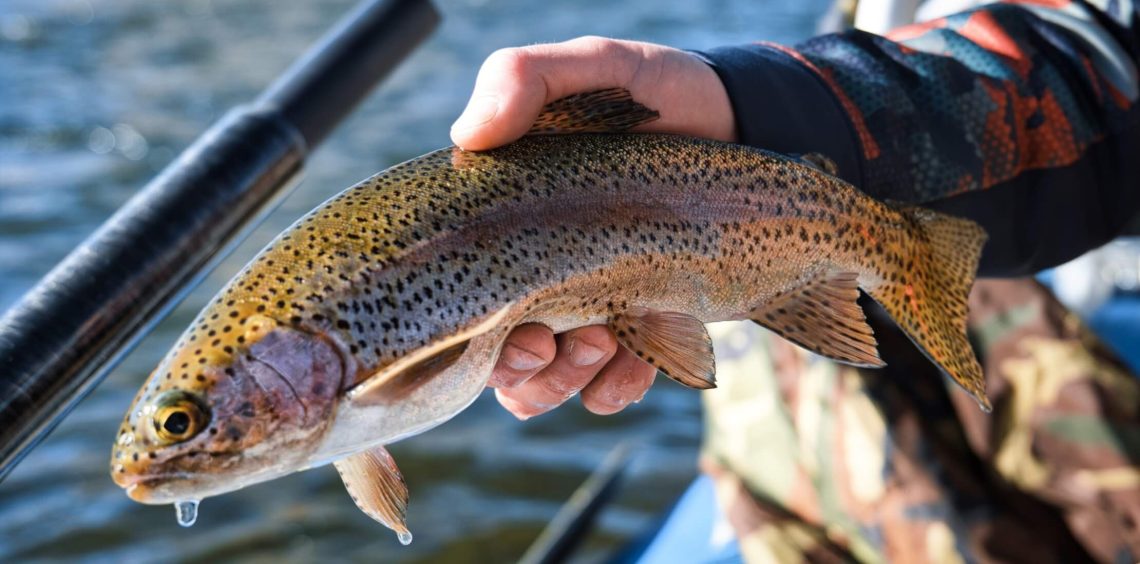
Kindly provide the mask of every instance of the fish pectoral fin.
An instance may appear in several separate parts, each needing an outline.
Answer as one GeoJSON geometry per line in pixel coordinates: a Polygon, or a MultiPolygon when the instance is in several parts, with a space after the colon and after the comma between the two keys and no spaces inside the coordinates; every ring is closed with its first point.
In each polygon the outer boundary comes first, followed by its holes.
{"type": "Polygon", "coordinates": [[[629,91],[623,88],[608,89],[579,93],[564,97],[547,104],[527,134],[551,134],[597,132],[616,132],[623,131],[660,118],[659,113],[633,100],[629,91]]]}
{"type": "Polygon", "coordinates": [[[334,466],[340,475],[349,494],[359,509],[373,519],[396,532],[403,544],[411,543],[411,534],[406,524],[406,514],[409,498],[409,491],[404,480],[391,455],[381,445],[352,456],[334,462],[334,466]]]}
{"type": "Polygon", "coordinates": [[[462,357],[472,339],[500,326],[511,311],[513,304],[507,304],[475,326],[452,334],[429,345],[417,348],[365,377],[357,379],[347,393],[348,400],[364,405],[380,403],[389,403],[403,399],[421,385],[450,368],[462,357]]]}
{"type": "Polygon", "coordinates": [[[703,322],[691,316],[680,313],[656,311],[636,306],[610,319],[609,326],[621,344],[640,358],[674,380],[688,387],[699,389],[715,388],[715,362],[711,339],[703,322]]]}
{"type": "Polygon", "coordinates": [[[365,405],[395,402],[405,398],[421,385],[446,370],[459,360],[471,341],[463,341],[434,351],[427,355],[421,355],[406,362],[396,361],[350,390],[349,397],[352,401],[365,405]]]}
{"type": "Polygon", "coordinates": [[[823,273],[800,286],[777,296],[762,306],[756,308],[747,315],[750,319],[798,345],[823,356],[860,367],[880,367],[885,366],[878,353],[876,340],[861,308],[857,302],[859,291],[856,273],[832,271],[823,273]]]}

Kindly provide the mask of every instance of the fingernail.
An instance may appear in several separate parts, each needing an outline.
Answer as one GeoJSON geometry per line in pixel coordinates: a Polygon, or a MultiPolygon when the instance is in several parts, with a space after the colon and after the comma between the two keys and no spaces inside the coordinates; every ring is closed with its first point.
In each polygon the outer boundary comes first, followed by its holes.
{"type": "Polygon", "coordinates": [[[546,364],[546,361],[540,357],[530,352],[511,344],[507,344],[502,353],[502,358],[510,368],[519,371],[527,371],[535,369],[546,364]]]}
{"type": "Polygon", "coordinates": [[[492,120],[497,114],[499,106],[498,97],[491,95],[480,95],[471,99],[462,114],[451,127],[451,131],[466,131],[483,125],[492,120]]]}
{"type": "Polygon", "coordinates": [[[605,350],[578,339],[573,339],[570,344],[569,357],[572,363],[577,366],[589,366],[595,364],[605,356],[605,350]]]}

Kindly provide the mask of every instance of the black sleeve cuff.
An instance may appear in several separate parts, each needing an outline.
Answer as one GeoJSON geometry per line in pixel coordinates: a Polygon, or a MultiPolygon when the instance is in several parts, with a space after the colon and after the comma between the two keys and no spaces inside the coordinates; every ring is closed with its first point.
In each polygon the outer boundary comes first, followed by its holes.
{"type": "Polygon", "coordinates": [[[718,48],[693,53],[713,68],[725,86],[734,111],[738,136],[741,143],[781,153],[795,154],[820,153],[836,162],[841,178],[862,189],[863,183],[859,145],[848,117],[835,96],[817,75],[794,57],[776,48],[758,44],[718,48]]]}

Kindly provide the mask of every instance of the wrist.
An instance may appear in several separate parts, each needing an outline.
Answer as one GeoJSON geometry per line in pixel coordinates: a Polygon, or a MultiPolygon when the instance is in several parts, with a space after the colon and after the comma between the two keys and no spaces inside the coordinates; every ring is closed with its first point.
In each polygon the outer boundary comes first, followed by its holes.
{"type": "Polygon", "coordinates": [[[719,78],[727,94],[732,110],[738,142],[777,152],[791,154],[820,153],[835,161],[840,177],[857,186],[863,185],[859,146],[849,119],[835,95],[811,68],[784,49],[766,45],[754,44],[742,46],[724,47],[692,53],[711,68],[719,78]]]}

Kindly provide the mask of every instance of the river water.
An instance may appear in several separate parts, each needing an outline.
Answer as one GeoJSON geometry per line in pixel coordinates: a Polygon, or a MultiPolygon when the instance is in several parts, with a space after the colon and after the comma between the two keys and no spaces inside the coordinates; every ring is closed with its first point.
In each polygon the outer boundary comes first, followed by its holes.
{"type": "MultiPolygon", "coordinates": [[[[317,561],[493,562],[517,559],[576,487],[620,441],[637,445],[624,491],[601,519],[578,558],[595,562],[650,528],[693,476],[701,428],[698,393],[661,380],[644,401],[610,418],[591,415],[574,400],[554,412],[522,423],[513,419],[487,394],[450,423],[390,448],[411,487],[410,525],[417,538],[409,548],[355,509],[331,467],[319,468],[203,502],[197,526],[179,528],[171,506],[147,507],[130,501],[108,478],[108,457],[118,422],[144,378],[207,299],[277,232],[330,195],[388,166],[448,144],[448,125],[463,107],[480,61],[496,48],[596,34],[698,48],[760,40],[791,42],[809,35],[827,0],[602,1],[598,0],[438,0],[445,21],[433,37],[354,113],[309,161],[303,184],[225,261],[0,486],[0,561],[79,559],[91,561],[317,561]]],[[[0,9],[0,308],[5,309],[228,108],[251,99],[353,4],[347,0],[3,0],[0,9]]]]}

